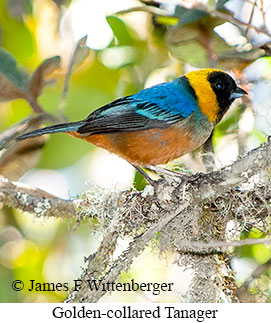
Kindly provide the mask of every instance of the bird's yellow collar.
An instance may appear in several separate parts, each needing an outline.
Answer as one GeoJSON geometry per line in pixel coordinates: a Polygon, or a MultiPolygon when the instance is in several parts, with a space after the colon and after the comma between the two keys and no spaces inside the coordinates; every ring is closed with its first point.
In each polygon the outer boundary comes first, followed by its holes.
{"type": "Polygon", "coordinates": [[[213,123],[216,121],[219,110],[219,105],[217,101],[216,95],[213,90],[208,80],[208,76],[213,72],[218,71],[222,71],[218,69],[209,68],[204,69],[190,72],[185,75],[189,81],[190,84],[194,90],[197,96],[198,100],[198,104],[200,108],[202,113],[206,115],[211,123],[213,123]]]}

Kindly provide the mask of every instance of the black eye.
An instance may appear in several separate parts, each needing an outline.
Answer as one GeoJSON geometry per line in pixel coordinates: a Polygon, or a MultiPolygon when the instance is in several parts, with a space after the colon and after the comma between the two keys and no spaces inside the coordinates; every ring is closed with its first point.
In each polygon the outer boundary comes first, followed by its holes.
{"type": "Polygon", "coordinates": [[[215,83],[215,87],[219,90],[223,90],[225,87],[224,83],[220,81],[218,81],[215,83]]]}

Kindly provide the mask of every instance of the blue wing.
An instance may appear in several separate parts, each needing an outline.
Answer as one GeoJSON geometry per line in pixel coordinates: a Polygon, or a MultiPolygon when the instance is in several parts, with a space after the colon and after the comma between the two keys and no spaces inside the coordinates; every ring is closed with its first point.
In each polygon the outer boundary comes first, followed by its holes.
{"type": "Polygon", "coordinates": [[[163,83],[148,89],[143,90],[140,92],[132,96],[136,100],[147,102],[151,99],[151,103],[149,107],[147,103],[144,107],[139,106],[135,106],[135,111],[138,113],[151,119],[155,119],[163,121],[169,121],[173,120],[177,117],[182,119],[188,117],[197,107],[197,100],[193,91],[185,77],[183,77],[169,83],[163,83]]]}
{"type": "Polygon", "coordinates": [[[83,125],[78,130],[79,133],[93,134],[102,133],[128,131],[144,130],[154,128],[165,128],[176,122],[180,121],[193,113],[197,108],[197,100],[193,90],[184,76],[170,83],[163,83],[141,91],[133,95],[119,99],[95,111],[88,116],[83,125]]]}

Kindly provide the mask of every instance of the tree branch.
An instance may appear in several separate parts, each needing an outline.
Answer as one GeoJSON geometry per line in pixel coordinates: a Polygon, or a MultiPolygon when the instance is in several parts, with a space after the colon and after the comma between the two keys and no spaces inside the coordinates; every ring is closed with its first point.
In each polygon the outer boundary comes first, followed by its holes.
{"type": "Polygon", "coordinates": [[[212,241],[208,242],[200,241],[182,241],[182,246],[185,247],[191,247],[195,248],[199,253],[201,250],[205,250],[209,248],[216,248],[227,249],[229,248],[242,246],[249,245],[262,244],[271,245],[271,239],[265,239],[261,238],[257,239],[251,238],[246,239],[231,241],[212,241]]]}
{"type": "MultiPolygon", "coordinates": [[[[197,9],[202,11],[214,17],[222,19],[235,25],[244,27],[248,29],[248,28],[252,29],[258,33],[262,33],[271,38],[270,32],[266,29],[266,25],[264,28],[260,28],[251,24],[250,22],[247,23],[241,20],[236,18],[231,15],[221,11],[211,8],[203,3],[199,1],[187,1],[177,0],[171,4],[178,5],[187,9],[197,9]]],[[[174,15],[171,15],[164,10],[151,6],[143,6],[139,7],[136,7],[121,11],[116,14],[125,14],[130,12],[139,11],[149,12],[149,13],[160,16],[170,16],[174,17],[174,15]]],[[[163,3],[163,1],[156,0],[155,3],[163,3]]]]}
{"type": "Polygon", "coordinates": [[[170,214],[171,213],[164,214],[164,217],[157,223],[143,233],[138,235],[130,242],[128,247],[112,264],[103,277],[101,277],[101,271],[105,266],[101,268],[100,263],[94,260],[101,259],[104,264],[104,258],[100,255],[108,252],[108,243],[103,243],[112,240],[112,234],[117,233],[116,228],[119,224],[119,222],[115,220],[114,224],[105,237],[101,246],[95,256],[89,261],[87,270],[81,278],[83,280],[83,284],[78,292],[74,292],[69,295],[68,302],[97,302],[106,292],[105,290],[101,289],[94,293],[89,293],[88,283],[86,277],[90,277],[93,279],[102,279],[104,283],[116,281],[121,271],[128,271],[132,263],[134,258],[138,256],[145,248],[151,239],[168,223],[183,211],[189,205],[183,205],[177,209],[174,213],[170,214]]]}
{"type": "Polygon", "coordinates": [[[30,186],[28,185],[16,182],[12,182],[0,176],[0,202],[8,206],[13,207],[22,211],[31,213],[38,217],[42,216],[49,217],[59,217],[71,219],[75,219],[80,214],[84,207],[84,201],[80,200],[66,200],[59,198],[44,191],[30,186]]]}
{"type": "MultiPolygon", "coordinates": [[[[159,246],[162,251],[172,249],[177,250],[182,254],[190,254],[189,258],[185,260],[199,273],[202,269],[202,258],[198,258],[198,254],[207,255],[216,248],[228,248],[245,242],[226,242],[226,226],[229,220],[236,219],[237,214],[241,214],[240,218],[245,217],[248,213],[250,218],[268,216],[270,205],[270,184],[265,171],[270,167],[271,155],[271,145],[269,141],[245,155],[232,164],[218,171],[190,176],[186,181],[182,181],[178,178],[166,177],[159,181],[155,192],[148,186],[142,192],[132,191],[110,193],[96,189],[90,194],[86,193],[85,198],[72,200],[63,200],[41,190],[3,179],[0,182],[0,202],[34,214],[38,216],[51,216],[72,219],[81,219],[86,216],[95,217],[99,220],[100,228],[104,233],[103,241],[97,251],[87,259],[86,267],[81,276],[83,283],[79,291],[71,291],[68,302],[83,301],[97,302],[103,295],[104,291],[92,292],[87,288],[86,281],[89,277],[107,282],[116,280],[122,270],[128,271],[134,258],[140,254],[148,243],[159,233],[159,246]],[[131,242],[126,250],[114,260],[112,256],[115,250],[118,237],[131,237],[131,242]],[[251,198],[250,194],[261,194],[262,187],[266,187],[262,197],[251,201],[267,211],[260,213],[258,209],[251,207],[250,203],[239,203],[251,198]],[[250,188],[241,185],[250,183],[250,188]]],[[[191,286],[190,296],[195,301],[218,301],[220,288],[216,287],[212,294],[213,298],[207,297],[206,288],[210,288],[210,283],[200,295],[196,291],[201,282],[196,279],[191,286]]],[[[222,266],[215,257],[208,259],[208,266],[212,273],[211,283],[222,266]]],[[[269,239],[248,241],[244,243],[270,243],[269,239]]],[[[221,279],[220,284],[225,284],[221,279]]]]}

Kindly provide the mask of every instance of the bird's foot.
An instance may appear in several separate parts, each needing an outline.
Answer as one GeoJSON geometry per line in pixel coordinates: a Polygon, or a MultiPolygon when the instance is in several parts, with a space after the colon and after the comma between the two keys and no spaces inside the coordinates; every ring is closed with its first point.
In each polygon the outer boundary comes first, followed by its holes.
{"type": "Polygon", "coordinates": [[[190,177],[191,176],[185,175],[185,174],[173,171],[167,169],[152,165],[148,165],[146,168],[153,171],[157,173],[161,173],[165,175],[176,177],[180,178],[183,182],[185,182],[189,181],[190,177]]]}
{"type": "MultiPolygon", "coordinates": [[[[157,166],[149,165],[145,168],[159,174],[163,174],[161,175],[162,179],[165,176],[162,175],[166,175],[176,177],[181,179],[182,180],[182,184],[188,183],[199,186],[202,182],[206,181],[206,178],[207,174],[203,173],[200,172],[193,175],[188,175],[181,173],[162,168],[157,166]]],[[[154,180],[141,168],[139,166],[133,165],[135,169],[139,172],[154,189],[155,192],[157,188],[159,182],[163,179],[158,180],[154,180]]]]}
{"type": "Polygon", "coordinates": [[[138,166],[132,164],[135,169],[142,175],[149,184],[153,186],[154,190],[157,188],[158,182],[159,181],[156,181],[151,178],[150,177],[145,171],[138,166]]]}
{"type": "Polygon", "coordinates": [[[195,174],[194,174],[189,177],[188,183],[189,183],[198,188],[203,184],[209,182],[210,182],[209,175],[210,174],[199,172],[195,174]]]}

